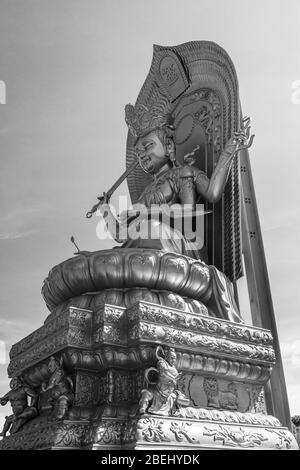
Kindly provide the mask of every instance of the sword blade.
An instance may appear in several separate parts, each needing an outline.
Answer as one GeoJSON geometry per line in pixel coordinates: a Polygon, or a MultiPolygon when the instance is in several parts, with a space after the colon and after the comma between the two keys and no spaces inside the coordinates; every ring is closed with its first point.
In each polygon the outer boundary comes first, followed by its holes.
{"type": "Polygon", "coordinates": [[[139,161],[137,160],[133,162],[125,171],[116,181],[112,186],[107,192],[107,193],[109,196],[110,197],[121,184],[127,177],[137,166],[139,163],[139,161]]]}

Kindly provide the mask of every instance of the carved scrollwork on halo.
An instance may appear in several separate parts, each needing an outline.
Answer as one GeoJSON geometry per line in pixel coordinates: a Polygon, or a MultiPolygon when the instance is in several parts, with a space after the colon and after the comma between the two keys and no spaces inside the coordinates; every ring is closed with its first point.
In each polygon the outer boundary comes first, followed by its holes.
{"type": "MultiPolygon", "coordinates": [[[[205,89],[201,89],[186,96],[184,103],[189,105],[199,103],[199,105],[192,113],[190,110],[186,113],[177,111],[177,117],[174,123],[176,129],[178,130],[175,134],[175,141],[177,145],[181,145],[188,141],[192,134],[196,125],[200,125],[204,129],[207,140],[207,144],[213,143],[214,152],[217,157],[222,149],[222,136],[221,131],[222,127],[221,122],[221,106],[218,96],[211,90],[205,89]],[[188,131],[185,135],[180,137],[181,126],[185,123],[189,120],[189,124],[185,126],[188,130],[188,131]]],[[[181,110],[184,109],[182,105],[181,110]]]]}

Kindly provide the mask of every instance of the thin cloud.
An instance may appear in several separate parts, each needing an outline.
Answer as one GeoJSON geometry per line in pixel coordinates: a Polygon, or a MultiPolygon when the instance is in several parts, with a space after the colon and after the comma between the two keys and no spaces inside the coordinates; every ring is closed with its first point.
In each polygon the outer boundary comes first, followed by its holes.
{"type": "Polygon", "coordinates": [[[300,339],[296,339],[296,340],[289,342],[285,342],[281,343],[281,350],[283,358],[284,361],[292,367],[296,367],[295,368],[300,366],[300,339]]]}
{"type": "Polygon", "coordinates": [[[16,207],[12,209],[11,208],[5,213],[0,215],[0,223],[3,223],[12,222],[21,218],[28,217],[33,217],[44,211],[49,210],[49,205],[43,202],[43,203],[34,207],[16,207]]]}
{"type": "Polygon", "coordinates": [[[39,231],[37,230],[27,230],[29,231],[19,232],[12,232],[0,233],[0,240],[12,240],[19,239],[23,238],[28,237],[39,231]]]}
{"type": "Polygon", "coordinates": [[[23,321],[19,320],[9,320],[1,318],[0,319],[0,340],[3,340],[9,342],[7,343],[11,343],[18,339],[22,337],[22,333],[24,337],[24,330],[28,330],[28,322],[23,321]]]}

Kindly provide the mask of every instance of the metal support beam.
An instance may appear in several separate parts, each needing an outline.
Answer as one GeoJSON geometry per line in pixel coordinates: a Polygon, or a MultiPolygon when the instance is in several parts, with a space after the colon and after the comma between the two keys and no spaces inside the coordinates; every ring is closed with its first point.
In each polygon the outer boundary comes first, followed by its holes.
{"type": "Polygon", "coordinates": [[[259,220],[248,152],[249,151],[245,150],[240,153],[242,200],[242,242],[249,293],[253,325],[271,330],[274,340],[274,346],[276,357],[276,365],[274,366],[271,378],[265,389],[266,402],[268,413],[275,415],[283,425],[291,429],[291,423],[289,406],[286,386],[275,318],[268,275],[259,220]]]}

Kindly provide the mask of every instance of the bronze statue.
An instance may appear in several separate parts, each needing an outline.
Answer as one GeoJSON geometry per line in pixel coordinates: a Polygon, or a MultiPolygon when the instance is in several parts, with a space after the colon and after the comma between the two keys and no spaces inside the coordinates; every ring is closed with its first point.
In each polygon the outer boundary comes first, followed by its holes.
{"type": "Polygon", "coordinates": [[[35,406],[37,397],[35,391],[28,386],[24,384],[21,378],[15,377],[10,382],[11,390],[2,397],[0,399],[1,406],[3,406],[10,402],[12,408],[13,414],[6,417],[4,425],[0,436],[5,436],[9,430],[11,435],[15,433],[28,421],[37,416],[38,412],[35,406]],[[28,397],[30,397],[32,402],[31,405],[28,405],[28,397]]]}
{"type": "Polygon", "coordinates": [[[39,405],[41,412],[47,412],[49,409],[53,414],[54,419],[63,420],[69,408],[73,401],[73,384],[70,377],[66,376],[61,363],[54,357],[50,357],[48,365],[48,369],[51,374],[48,383],[43,383],[41,387],[40,400],[39,405]]]}
{"type": "Polygon", "coordinates": [[[156,351],[156,356],[158,360],[156,368],[151,368],[146,371],[146,379],[149,385],[149,389],[143,389],[141,393],[141,398],[139,404],[139,410],[140,414],[146,413],[165,416],[172,415],[178,407],[190,405],[190,400],[182,393],[177,389],[177,383],[182,374],[178,372],[176,365],[176,353],[174,348],[170,348],[166,353],[160,345],[156,351]],[[151,372],[156,372],[157,376],[156,381],[152,382],[149,376],[151,372]]]}
{"type": "Polygon", "coordinates": [[[134,107],[126,105],[126,121],[129,127],[126,146],[126,170],[86,215],[89,219],[99,208],[114,238],[121,246],[89,252],[80,250],[72,236],[77,254],[53,267],[44,282],[42,293],[50,313],[42,326],[12,347],[8,372],[10,377],[22,376],[22,383],[1,399],[1,404],[10,400],[15,414],[7,419],[3,435],[10,429],[13,434],[1,440],[0,449],[166,449],[179,447],[185,449],[242,449],[246,448],[279,449],[298,448],[293,436],[284,426],[289,425],[289,414],[276,333],[267,278],[251,174],[246,148],[251,145],[250,120],[243,117],[234,65],[224,50],[212,42],[194,41],[171,47],[155,46],[151,68],[134,107]],[[117,217],[109,204],[113,192],[126,177],[133,207],[117,217]],[[246,271],[253,325],[243,324],[236,302],[240,292],[238,281],[246,271]],[[16,432],[29,416],[28,395],[24,383],[34,385],[36,392],[32,416],[38,416],[16,432]],[[274,410],[274,416],[267,415],[267,410],[274,410]],[[275,334],[273,343],[270,327],[275,334]]]}

